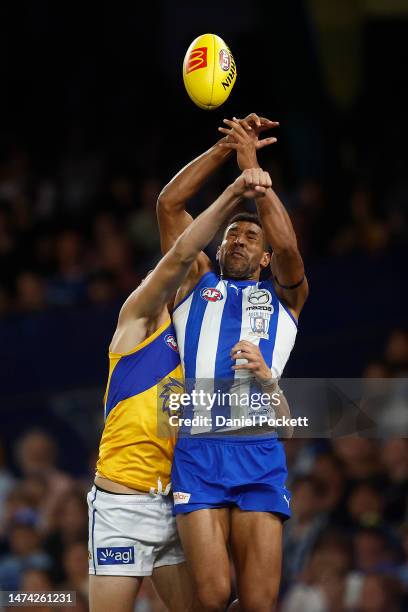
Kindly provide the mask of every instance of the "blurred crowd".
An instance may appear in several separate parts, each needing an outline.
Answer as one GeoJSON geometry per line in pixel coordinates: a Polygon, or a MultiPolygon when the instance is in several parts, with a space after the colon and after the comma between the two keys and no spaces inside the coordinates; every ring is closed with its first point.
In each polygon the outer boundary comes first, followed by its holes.
{"type": "MultiPolygon", "coordinates": [[[[334,439],[293,439],[285,442],[289,474],[288,486],[292,491],[293,518],[285,524],[282,584],[279,612],[400,612],[408,607],[408,439],[376,439],[350,437],[334,439]]],[[[96,449],[92,449],[82,478],[75,477],[59,469],[58,442],[46,430],[32,429],[22,434],[19,439],[0,446],[0,590],[74,590],[77,594],[76,611],[87,610],[88,555],[86,494],[92,483],[96,449]]],[[[396,330],[388,338],[382,358],[367,364],[363,376],[368,378],[405,375],[408,370],[408,337],[404,332],[396,330]]],[[[150,581],[146,580],[135,610],[139,612],[163,612],[164,608],[157,598],[150,581]]],[[[265,567],[265,581],[269,571],[265,567]]]]}
{"type": "MultiPolygon", "coordinates": [[[[106,302],[121,298],[131,292],[159,256],[159,239],[155,212],[156,200],[164,182],[156,175],[147,176],[122,168],[118,169],[100,152],[88,153],[78,150],[63,155],[51,173],[35,165],[27,150],[14,146],[0,161],[0,316],[16,312],[42,311],[47,308],[106,302]]],[[[407,220],[404,205],[408,197],[408,184],[394,183],[379,197],[368,184],[353,181],[339,192],[338,188],[310,178],[289,189],[283,179],[278,163],[270,165],[275,186],[292,216],[302,252],[307,261],[312,258],[330,255],[336,257],[352,253],[377,253],[404,243],[408,234],[407,220]]],[[[213,187],[193,203],[194,215],[213,199],[221,187],[213,187]]],[[[238,171],[232,161],[221,174],[226,181],[234,179],[238,171]]]]}

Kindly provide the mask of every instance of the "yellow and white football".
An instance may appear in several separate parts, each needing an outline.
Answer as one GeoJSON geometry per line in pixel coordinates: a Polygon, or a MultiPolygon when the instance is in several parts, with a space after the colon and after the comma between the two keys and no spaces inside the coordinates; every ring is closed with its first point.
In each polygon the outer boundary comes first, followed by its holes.
{"type": "Polygon", "coordinates": [[[189,47],[185,56],[183,66],[183,79],[188,94],[192,101],[201,108],[208,110],[215,109],[224,103],[230,94],[236,80],[237,74],[236,65],[231,52],[223,40],[215,34],[205,34],[196,38],[189,47]]]}

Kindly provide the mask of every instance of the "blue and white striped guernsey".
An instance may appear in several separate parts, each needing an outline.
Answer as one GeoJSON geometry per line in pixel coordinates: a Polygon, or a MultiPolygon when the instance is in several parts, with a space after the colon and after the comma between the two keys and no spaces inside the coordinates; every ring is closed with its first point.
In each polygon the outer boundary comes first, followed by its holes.
{"type": "MultiPolygon", "coordinates": [[[[245,394],[249,396],[259,388],[250,372],[246,370],[233,371],[231,366],[235,363],[230,356],[231,349],[240,340],[246,340],[258,345],[265,361],[270,368],[275,379],[280,377],[294,345],[298,326],[293,316],[279,300],[271,281],[235,280],[227,280],[212,272],[207,272],[195,287],[176,308],[173,314],[173,321],[176,331],[178,344],[188,390],[201,389],[208,393],[225,392],[232,393],[239,389],[240,398],[245,394]]],[[[250,405],[243,409],[242,402],[237,402],[232,399],[229,403],[215,403],[211,410],[211,426],[195,426],[190,433],[203,433],[218,430],[215,424],[217,415],[224,415],[227,419],[251,415],[250,405]]],[[[189,409],[190,416],[208,415],[209,411],[204,405],[195,406],[189,409]]],[[[237,364],[246,362],[237,359],[237,364]]]]}

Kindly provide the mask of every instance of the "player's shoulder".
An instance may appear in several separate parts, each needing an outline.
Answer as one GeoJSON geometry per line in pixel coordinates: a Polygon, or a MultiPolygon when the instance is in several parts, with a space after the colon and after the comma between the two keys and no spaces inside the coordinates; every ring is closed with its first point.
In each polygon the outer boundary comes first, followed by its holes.
{"type": "Polygon", "coordinates": [[[210,269],[203,273],[201,277],[200,277],[196,286],[196,288],[200,287],[206,284],[215,286],[219,283],[220,279],[220,275],[216,273],[213,269],[210,269]]]}
{"type": "Polygon", "coordinates": [[[258,289],[262,290],[261,289],[269,291],[273,294],[276,294],[276,290],[272,276],[265,278],[258,283],[258,289]]]}

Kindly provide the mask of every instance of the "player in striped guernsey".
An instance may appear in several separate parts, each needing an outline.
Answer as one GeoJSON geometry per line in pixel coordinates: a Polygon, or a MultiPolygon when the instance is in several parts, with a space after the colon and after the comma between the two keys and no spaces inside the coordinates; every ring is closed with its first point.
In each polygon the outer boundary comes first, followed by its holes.
{"type": "MultiPolygon", "coordinates": [[[[179,531],[192,574],[199,603],[195,610],[223,610],[230,595],[228,547],[230,543],[237,576],[237,584],[241,610],[271,611],[276,599],[280,580],[282,521],[290,516],[290,493],[285,487],[287,471],[284,450],[275,433],[261,429],[231,432],[217,426],[217,417],[258,416],[264,412],[273,413],[271,405],[256,409],[252,400],[258,393],[274,391],[295,342],[298,318],[308,294],[308,288],[294,230],[287,212],[271,186],[263,198],[256,199],[259,217],[242,213],[229,221],[217,253],[220,272],[215,272],[207,255],[200,254],[177,295],[173,316],[187,387],[191,391],[205,390],[209,397],[225,392],[228,400],[187,406],[184,417],[191,417],[192,428],[185,428],[176,445],[172,474],[175,504],[179,531]],[[268,280],[260,281],[261,272],[271,266],[271,275],[268,280]],[[193,420],[210,413],[212,418],[193,420]],[[265,567],[269,575],[265,581],[265,567]]],[[[278,124],[251,114],[244,120],[225,121],[226,127],[220,128],[226,137],[179,172],[162,191],[158,203],[158,216],[163,252],[167,251],[192,219],[185,209],[187,202],[213,173],[235,152],[240,169],[256,168],[251,171],[255,181],[258,172],[257,149],[274,142],[276,138],[258,139],[261,132],[278,124]]]]}
{"type": "Polygon", "coordinates": [[[198,254],[208,243],[242,198],[264,195],[271,182],[268,174],[264,172],[254,175],[247,169],[182,234],[156,267],[125,302],[120,312],[117,328],[111,342],[109,355],[110,365],[105,400],[105,425],[100,444],[95,484],[88,496],[89,515],[90,612],[129,612],[134,609],[134,601],[145,576],[150,576],[167,608],[173,612],[182,612],[190,609],[191,595],[186,570],[169,498],[171,465],[176,429],[171,432],[166,394],[170,389],[177,394],[182,386],[180,360],[169,314],[168,305],[198,254]]]}

